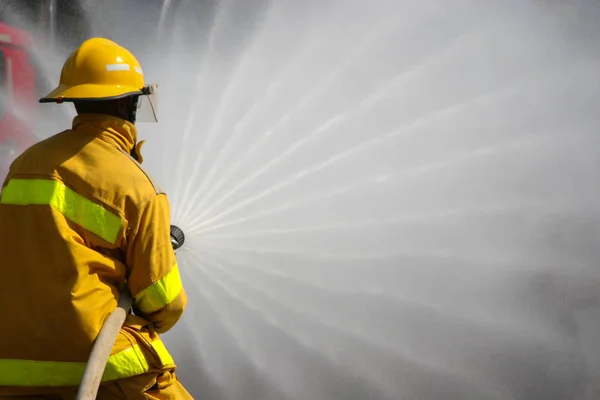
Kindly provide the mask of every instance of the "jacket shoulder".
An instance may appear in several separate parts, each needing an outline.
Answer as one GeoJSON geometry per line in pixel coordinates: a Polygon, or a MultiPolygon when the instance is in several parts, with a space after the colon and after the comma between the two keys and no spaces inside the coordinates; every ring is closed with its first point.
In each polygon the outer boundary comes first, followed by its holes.
{"type": "Polygon", "coordinates": [[[121,149],[119,149],[121,153],[127,157],[145,176],[153,187],[156,194],[163,194],[165,193],[161,186],[158,183],[142,166],[138,161],[125,151],[121,149]]]}

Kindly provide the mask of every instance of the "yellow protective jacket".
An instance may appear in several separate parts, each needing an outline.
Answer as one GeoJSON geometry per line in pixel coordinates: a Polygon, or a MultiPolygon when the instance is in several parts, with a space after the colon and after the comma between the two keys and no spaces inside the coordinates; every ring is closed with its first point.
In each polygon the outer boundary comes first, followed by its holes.
{"type": "Polygon", "coordinates": [[[108,362],[102,381],[124,378],[148,372],[175,368],[174,362],[157,335],[172,328],[183,313],[187,300],[170,240],[170,216],[168,198],[134,159],[137,130],[134,125],[121,119],[101,115],[86,114],[75,117],[71,128],[34,145],[14,161],[2,188],[0,199],[0,310],[0,393],[21,388],[61,387],[79,385],[94,341],[108,315],[116,308],[120,292],[126,281],[134,300],[134,311],[121,331],[108,362]]]}

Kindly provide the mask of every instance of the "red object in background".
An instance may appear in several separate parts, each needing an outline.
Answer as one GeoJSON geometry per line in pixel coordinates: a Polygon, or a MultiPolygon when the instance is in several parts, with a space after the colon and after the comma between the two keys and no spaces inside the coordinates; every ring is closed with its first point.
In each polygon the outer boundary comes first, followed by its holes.
{"type": "Polygon", "coordinates": [[[0,23],[0,183],[4,180],[11,162],[23,151],[35,142],[34,128],[36,99],[35,84],[35,69],[29,58],[29,50],[32,43],[31,35],[22,30],[0,23]]]}

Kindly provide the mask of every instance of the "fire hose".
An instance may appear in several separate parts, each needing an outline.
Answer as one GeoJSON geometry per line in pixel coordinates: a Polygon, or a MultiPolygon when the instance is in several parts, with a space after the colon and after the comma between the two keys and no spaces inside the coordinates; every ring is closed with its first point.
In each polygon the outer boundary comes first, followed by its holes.
{"type": "MultiPolygon", "coordinates": [[[[77,393],[76,400],[95,400],[107,362],[119,332],[133,304],[133,300],[130,294],[126,283],[120,295],[117,307],[108,317],[102,327],[95,341],[86,366],[82,380],[77,393]]],[[[170,229],[171,237],[171,243],[174,250],[178,249],[185,242],[185,237],[181,229],[175,226],[171,225],[170,229]]]]}

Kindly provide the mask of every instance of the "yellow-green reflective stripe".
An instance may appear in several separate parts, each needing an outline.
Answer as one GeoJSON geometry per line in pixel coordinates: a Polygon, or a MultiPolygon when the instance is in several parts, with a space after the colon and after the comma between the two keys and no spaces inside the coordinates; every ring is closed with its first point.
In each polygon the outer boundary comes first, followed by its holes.
{"type": "MultiPolygon", "coordinates": [[[[0,386],[19,386],[42,387],[75,386],[81,382],[87,362],[68,362],[40,361],[9,359],[0,359],[0,386]]],[[[149,365],[139,345],[135,345],[109,357],[103,376],[101,381],[106,381],[130,377],[142,374],[150,370],[149,365]]],[[[156,340],[151,344],[164,365],[173,365],[174,361],[161,340],[156,340]]]]}
{"type": "Polygon", "coordinates": [[[169,365],[174,365],[175,363],[172,357],[166,348],[163,342],[159,340],[155,340],[157,341],[152,342],[152,346],[158,355],[161,361],[164,366],[169,365]]]}
{"type": "Polygon", "coordinates": [[[122,219],[103,207],[78,194],[58,181],[43,179],[11,179],[2,191],[0,203],[14,205],[49,205],[62,214],[68,219],[94,234],[111,243],[115,243],[122,225],[122,219]]]}
{"type": "Polygon", "coordinates": [[[45,386],[71,386],[78,385],[83,376],[86,364],[85,362],[60,362],[38,361],[11,359],[0,359],[0,386],[30,386],[34,387],[45,386]]]}
{"type": "Polygon", "coordinates": [[[182,284],[177,263],[176,263],[169,273],[168,273],[161,279],[139,292],[135,297],[136,306],[144,313],[151,313],[159,310],[171,303],[179,295],[182,290],[182,284]]]}
{"type": "Polygon", "coordinates": [[[103,376],[102,381],[106,381],[111,380],[139,375],[149,370],[149,366],[138,344],[110,356],[107,363],[103,376]]]}

